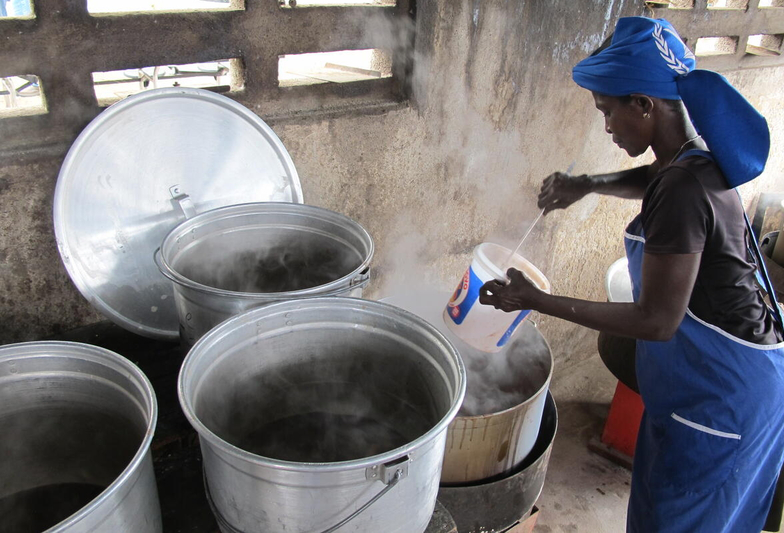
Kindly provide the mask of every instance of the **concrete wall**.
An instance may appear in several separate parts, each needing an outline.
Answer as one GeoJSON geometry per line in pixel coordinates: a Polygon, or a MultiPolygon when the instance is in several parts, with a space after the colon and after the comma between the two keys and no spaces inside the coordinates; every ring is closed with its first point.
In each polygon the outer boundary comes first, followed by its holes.
{"type": "MultiPolygon", "coordinates": [[[[513,247],[537,213],[536,198],[542,180],[550,173],[573,165],[576,173],[598,173],[649,162],[649,155],[634,162],[612,144],[589,94],[570,82],[570,67],[602,43],[619,16],[644,14],[643,2],[620,1],[420,0],[417,7],[412,106],[372,115],[341,115],[328,118],[269,118],[269,122],[288,149],[299,172],[306,203],[339,211],[362,223],[375,238],[374,278],[365,295],[372,299],[394,294],[413,284],[426,283],[446,292],[454,289],[476,244],[489,240],[513,247]]],[[[37,339],[58,331],[101,319],[72,285],[60,261],[53,238],[51,204],[56,177],[66,148],[45,154],[7,158],[0,168],[0,343],[37,339]]],[[[528,239],[522,251],[549,277],[555,293],[604,301],[603,279],[608,266],[623,253],[621,232],[639,208],[638,203],[590,196],[570,209],[545,216],[528,239]]],[[[777,67],[731,72],[728,77],[769,118],[773,139],[772,157],[763,178],[743,189],[748,202],[760,191],[782,190],[784,134],[781,99],[784,76],[777,67]]],[[[554,318],[536,317],[555,353],[557,372],[595,353],[596,333],[554,318]]]]}

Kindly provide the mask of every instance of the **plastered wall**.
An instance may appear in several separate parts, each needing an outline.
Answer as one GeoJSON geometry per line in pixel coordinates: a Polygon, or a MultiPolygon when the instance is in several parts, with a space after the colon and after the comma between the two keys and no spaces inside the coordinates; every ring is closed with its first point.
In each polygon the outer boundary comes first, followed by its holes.
{"type": "MultiPolygon", "coordinates": [[[[378,299],[423,283],[447,293],[453,289],[468,263],[474,245],[487,240],[513,247],[537,213],[536,198],[542,180],[551,172],[572,166],[575,173],[599,173],[649,162],[649,155],[633,161],[611,143],[589,93],[570,82],[570,67],[602,43],[619,16],[645,14],[643,2],[622,1],[420,0],[417,5],[415,54],[411,105],[371,115],[347,113],[328,117],[267,118],[287,148],[299,172],[306,203],[339,211],[359,221],[372,235],[377,249],[372,265],[373,280],[364,296],[378,299]]],[[[59,331],[101,319],[72,285],[61,263],[53,237],[50,205],[59,168],[68,144],[41,152],[10,154],[0,164],[0,343],[39,339],[59,331]]],[[[591,196],[564,212],[555,212],[540,220],[521,251],[549,277],[555,293],[604,301],[604,275],[609,265],[623,254],[621,232],[640,206],[635,202],[591,196]]],[[[782,92],[784,76],[779,66],[726,73],[730,79],[769,118],[773,141],[772,157],[763,177],[742,190],[748,204],[759,191],[784,191],[782,92]]],[[[556,374],[596,353],[596,332],[548,317],[534,317],[555,352],[556,374]]]]}

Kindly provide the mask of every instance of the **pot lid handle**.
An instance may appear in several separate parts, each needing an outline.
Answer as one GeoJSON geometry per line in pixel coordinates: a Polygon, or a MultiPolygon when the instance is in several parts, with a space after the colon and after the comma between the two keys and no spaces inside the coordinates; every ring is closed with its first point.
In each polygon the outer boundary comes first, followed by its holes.
{"type": "Polygon", "coordinates": [[[181,189],[180,185],[174,185],[169,190],[172,197],[172,203],[174,207],[179,207],[186,219],[191,218],[197,214],[196,211],[195,206],[189,195],[184,193],[181,189]]]}

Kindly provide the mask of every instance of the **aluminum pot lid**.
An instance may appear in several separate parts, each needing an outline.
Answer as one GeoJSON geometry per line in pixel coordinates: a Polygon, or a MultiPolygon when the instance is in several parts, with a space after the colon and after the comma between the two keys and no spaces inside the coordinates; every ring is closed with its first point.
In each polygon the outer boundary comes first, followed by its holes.
{"type": "Polygon", "coordinates": [[[53,212],[55,236],[62,260],[74,284],[96,309],[127,330],[156,339],[177,340],[179,328],[171,282],[160,273],[152,257],[166,235],[187,217],[219,207],[241,203],[270,201],[303,203],[302,192],[296,169],[280,139],[257,115],[231,99],[209,91],[190,88],[166,88],[142,92],[114,104],[94,119],[80,134],[66,156],[56,183],[53,212]]]}

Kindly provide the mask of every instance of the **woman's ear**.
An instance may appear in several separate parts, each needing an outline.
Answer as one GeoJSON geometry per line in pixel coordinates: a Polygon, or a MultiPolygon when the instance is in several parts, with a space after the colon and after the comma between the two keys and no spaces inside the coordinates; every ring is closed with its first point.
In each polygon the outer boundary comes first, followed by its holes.
{"type": "Polygon", "coordinates": [[[633,105],[638,108],[640,113],[643,118],[650,118],[653,112],[655,105],[653,100],[649,96],[640,94],[632,94],[631,97],[633,105]]]}

